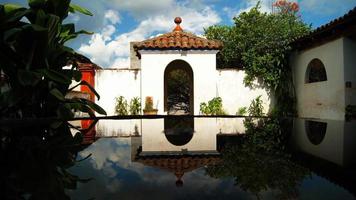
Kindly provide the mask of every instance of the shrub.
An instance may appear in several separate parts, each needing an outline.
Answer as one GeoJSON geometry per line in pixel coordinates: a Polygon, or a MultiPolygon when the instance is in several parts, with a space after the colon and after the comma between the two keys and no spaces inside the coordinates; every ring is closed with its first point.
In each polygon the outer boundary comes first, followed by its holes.
{"type": "Polygon", "coordinates": [[[261,95],[256,98],[257,99],[252,100],[252,101],[248,109],[249,115],[252,116],[262,116],[264,115],[263,110],[264,109],[262,103],[263,105],[263,101],[261,99],[261,95]]]}
{"type": "Polygon", "coordinates": [[[141,106],[140,99],[139,97],[133,97],[135,98],[131,99],[129,109],[131,115],[139,115],[141,110],[141,106]]]}
{"type": "Polygon", "coordinates": [[[116,98],[116,100],[115,113],[119,115],[128,115],[128,105],[127,100],[122,96],[120,96],[116,98]]]}
{"type": "Polygon", "coordinates": [[[206,103],[204,102],[200,104],[200,111],[202,114],[209,115],[225,115],[226,113],[223,109],[222,105],[222,101],[221,97],[216,97],[206,103]]]}
{"type": "Polygon", "coordinates": [[[243,107],[239,108],[236,114],[236,115],[240,115],[243,116],[247,114],[247,107],[243,107]]]}

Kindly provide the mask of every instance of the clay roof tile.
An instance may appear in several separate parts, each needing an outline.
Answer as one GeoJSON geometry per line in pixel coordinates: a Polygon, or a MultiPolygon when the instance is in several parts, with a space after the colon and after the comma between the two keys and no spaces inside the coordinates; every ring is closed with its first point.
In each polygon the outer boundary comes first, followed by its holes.
{"type": "Polygon", "coordinates": [[[179,24],[183,21],[180,17],[176,17],[174,21],[177,24],[173,31],[151,39],[145,40],[134,45],[135,50],[148,49],[155,49],[159,50],[172,49],[184,49],[189,50],[193,49],[197,50],[201,49],[204,50],[220,50],[222,47],[222,43],[218,41],[209,40],[184,31],[179,24]]]}

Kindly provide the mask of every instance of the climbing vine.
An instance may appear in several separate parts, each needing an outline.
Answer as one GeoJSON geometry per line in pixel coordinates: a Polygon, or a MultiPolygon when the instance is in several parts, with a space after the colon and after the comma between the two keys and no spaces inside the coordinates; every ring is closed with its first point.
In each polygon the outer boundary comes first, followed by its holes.
{"type": "Polygon", "coordinates": [[[247,86],[253,86],[253,83],[257,80],[261,81],[275,96],[277,101],[277,106],[275,110],[279,115],[289,115],[295,113],[294,104],[295,100],[290,67],[288,63],[288,56],[292,49],[291,43],[296,39],[305,35],[310,32],[310,26],[306,25],[297,14],[298,14],[299,7],[294,3],[285,3],[282,8],[279,4],[274,4],[277,12],[269,13],[264,13],[259,10],[261,4],[259,3],[249,11],[241,13],[238,17],[233,18],[234,22],[234,26],[218,25],[208,27],[205,31],[205,36],[209,39],[216,39],[221,40],[224,44],[224,48],[217,57],[219,67],[243,68],[246,74],[244,82],[247,86]],[[293,6],[293,9],[286,8],[286,6],[293,6]]]}

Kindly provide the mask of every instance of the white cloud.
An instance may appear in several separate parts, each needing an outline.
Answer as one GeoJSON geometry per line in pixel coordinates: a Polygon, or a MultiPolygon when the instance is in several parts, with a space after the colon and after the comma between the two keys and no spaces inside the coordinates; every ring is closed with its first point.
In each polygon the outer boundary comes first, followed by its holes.
{"type": "Polygon", "coordinates": [[[228,17],[232,20],[232,18],[239,15],[244,12],[248,12],[251,8],[255,7],[259,1],[260,1],[260,11],[262,12],[266,12],[268,13],[272,11],[272,3],[275,1],[271,0],[247,0],[239,4],[237,8],[224,7],[223,10],[228,17]]]}
{"type": "Polygon", "coordinates": [[[104,18],[108,20],[113,24],[116,24],[121,23],[121,19],[120,18],[119,13],[113,10],[109,10],[105,13],[104,18]]]}
{"type": "MultiPolygon", "coordinates": [[[[93,35],[87,44],[82,44],[79,51],[90,57],[92,61],[103,67],[124,68],[129,67],[129,42],[134,41],[141,41],[159,33],[163,33],[171,31],[175,25],[173,22],[174,17],[181,16],[183,20],[181,25],[185,31],[192,32],[196,34],[202,34],[205,27],[221,22],[219,15],[209,6],[199,9],[187,7],[188,4],[176,4],[172,10],[165,10],[164,14],[150,16],[146,19],[141,21],[132,31],[124,33],[115,37],[113,36],[116,30],[116,28],[111,24],[106,25],[101,32],[93,35]]],[[[111,16],[111,10],[106,12],[105,16],[111,16]]],[[[110,23],[116,22],[118,21],[110,21],[110,23]]]]}

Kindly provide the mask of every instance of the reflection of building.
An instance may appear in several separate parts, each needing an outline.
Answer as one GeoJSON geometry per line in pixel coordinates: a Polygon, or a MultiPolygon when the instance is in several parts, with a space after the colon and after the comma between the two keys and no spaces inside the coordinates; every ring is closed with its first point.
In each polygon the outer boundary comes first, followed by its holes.
{"type": "Polygon", "coordinates": [[[217,130],[216,123],[209,123],[209,121],[213,122],[217,119],[196,119],[187,117],[185,118],[170,118],[150,120],[146,120],[142,121],[142,126],[143,130],[141,138],[134,138],[131,140],[132,160],[146,165],[171,172],[177,177],[176,185],[180,187],[183,183],[182,178],[185,173],[193,171],[204,166],[216,164],[220,159],[216,147],[217,130]]]}
{"type": "Polygon", "coordinates": [[[354,157],[356,154],[356,136],[353,131],[356,130],[356,125],[355,123],[340,121],[323,120],[315,121],[302,120],[296,119],[294,122],[294,127],[293,134],[291,138],[292,143],[293,147],[297,150],[331,162],[341,166],[348,166],[356,163],[354,157]]]}
{"type": "Polygon", "coordinates": [[[314,172],[319,176],[323,177],[349,191],[354,195],[356,195],[356,186],[354,183],[356,176],[354,169],[356,162],[355,158],[356,152],[356,137],[355,133],[356,127],[355,123],[341,121],[323,120],[314,121],[302,120],[294,120],[294,128],[292,136],[290,139],[291,145],[296,152],[293,161],[298,163],[314,172]]]}

